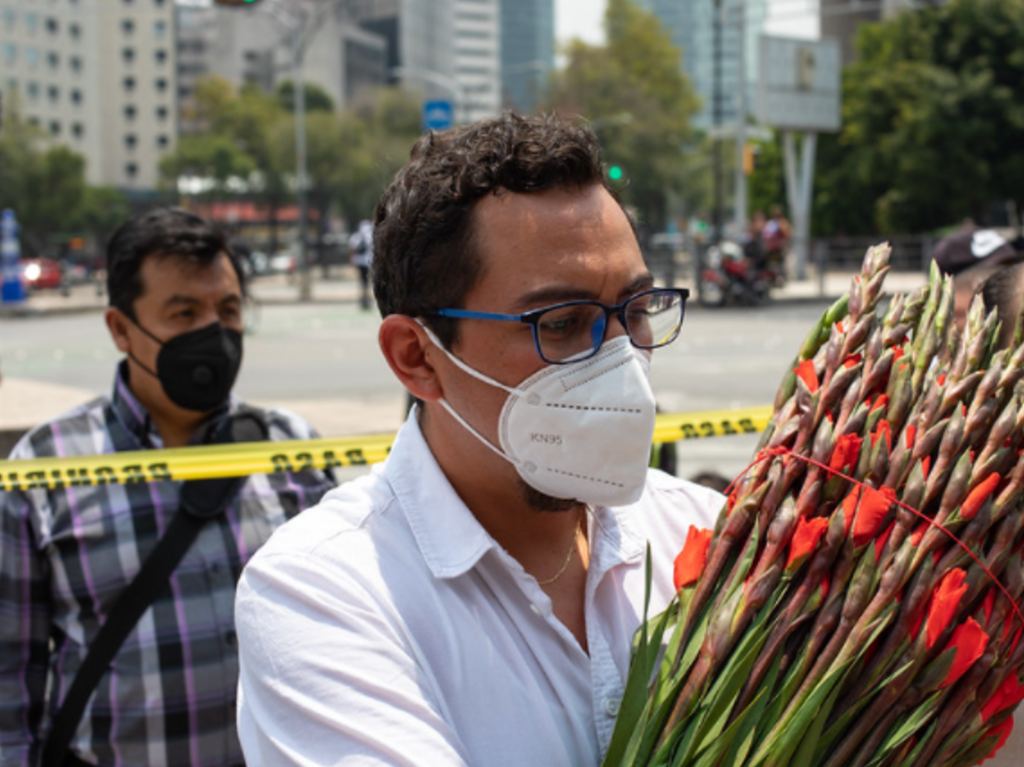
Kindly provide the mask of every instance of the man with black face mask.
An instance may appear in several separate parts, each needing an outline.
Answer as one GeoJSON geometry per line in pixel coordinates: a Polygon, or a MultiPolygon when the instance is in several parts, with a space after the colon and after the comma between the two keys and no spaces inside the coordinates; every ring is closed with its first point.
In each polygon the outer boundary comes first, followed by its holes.
{"type": "MultiPolygon", "coordinates": [[[[154,209],[122,226],[111,239],[107,255],[109,303],[105,319],[115,345],[126,356],[117,369],[113,391],[31,431],[14,449],[11,458],[78,455],[184,446],[219,439],[232,417],[252,411],[230,396],[242,359],[244,275],[222,235],[206,221],[182,209],[154,209]]],[[[243,760],[235,730],[236,653],[233,608],[236,580],[244,564],[280,524],[317,501],[334,483],[321,471],[249,476],[219,516],[207,521],[158,595],[123,643],[89,699],[63,764],[189,765],[241,765],[243,760]]],[[[164,534],[181,505],[183,485],[176,481],[0,493],[0,764],[35,765],[55,715],[102,624],[164,534]]],[[[315,436],[309,425],[292,413],[257,411],[270,440],[305,439],[315,436]]]]}

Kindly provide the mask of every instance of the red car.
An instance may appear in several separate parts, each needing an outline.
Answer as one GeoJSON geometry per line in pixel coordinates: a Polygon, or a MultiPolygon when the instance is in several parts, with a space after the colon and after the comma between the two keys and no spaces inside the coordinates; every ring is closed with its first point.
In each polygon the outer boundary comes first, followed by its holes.
{"type": "Polygon", "coordinates": [[[63,280],[62,270],[59,262],[48,258],[37,258],[22,260],[22,275],[24,283],[27,289],[32,290],[61,288],[63,280]]]}

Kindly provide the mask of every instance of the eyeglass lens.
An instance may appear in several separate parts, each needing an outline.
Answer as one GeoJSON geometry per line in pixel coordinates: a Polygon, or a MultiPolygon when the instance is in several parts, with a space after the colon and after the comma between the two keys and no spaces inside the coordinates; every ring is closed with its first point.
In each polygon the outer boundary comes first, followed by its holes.
{"type": "MultiPolygon", "coordinates": [[[[548,362],[560,362],[592,353],[600,346],[605,334],[606,313],[601,304],[582,302],[550,309],[537,318],[536,334],[541,356],[548,362]]],[[[684,303],[677,292],[655,290],[635,296],[623,308],[627,332],[633,345],[643,348],[655,348],[666,345],[676,338],[683,320],[684,303]]]]}

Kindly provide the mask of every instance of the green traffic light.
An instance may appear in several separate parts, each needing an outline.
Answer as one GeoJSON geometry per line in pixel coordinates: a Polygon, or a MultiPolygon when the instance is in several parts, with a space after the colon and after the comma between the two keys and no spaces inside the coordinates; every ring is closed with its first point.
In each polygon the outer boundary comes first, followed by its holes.
{"type": "Polygon", "coordinates": [[[624,175],[623,170],[621,166],[616,164],[617,165],[611,165],[608,169],[608,176],[610,180],[615,181],[619,181],[623,179],[624,175]]]}

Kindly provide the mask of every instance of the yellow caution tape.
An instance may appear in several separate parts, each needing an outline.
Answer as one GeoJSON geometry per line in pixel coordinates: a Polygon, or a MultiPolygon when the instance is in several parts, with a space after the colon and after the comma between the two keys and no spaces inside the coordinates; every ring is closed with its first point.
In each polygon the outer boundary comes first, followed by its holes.
{"type": "MultiPolygon", "coordinates": [[[[244,443],[123,452],[92,456],[0,461],[0,490],[55,489],[101,485],[206,479],[366,465],[384,461],[396,435],[382,434],[309,440],[244,443]]],[[[653,441],[658,443],[741,434],[757,434],[765,428],[772,412],[770,406],[692,413],[662,414],[657,417],[653,441]]]]}

